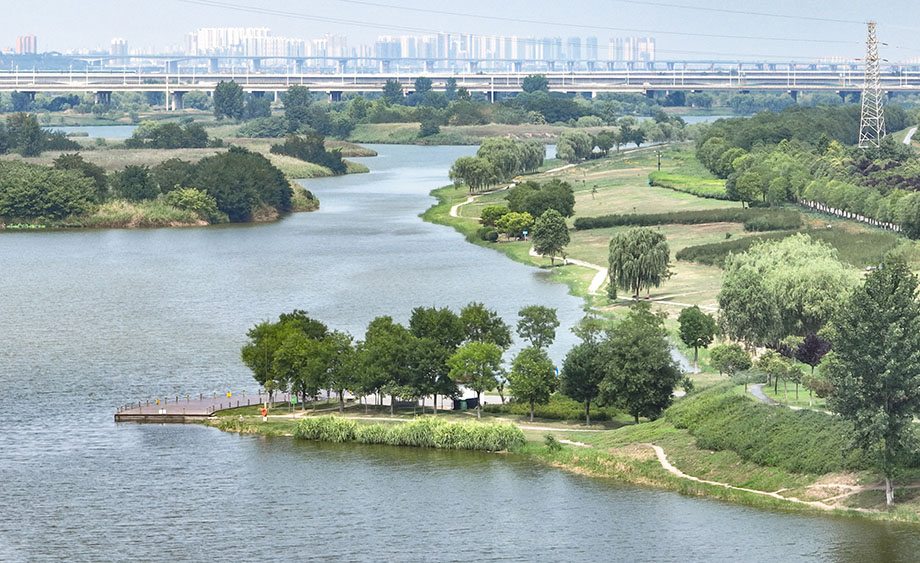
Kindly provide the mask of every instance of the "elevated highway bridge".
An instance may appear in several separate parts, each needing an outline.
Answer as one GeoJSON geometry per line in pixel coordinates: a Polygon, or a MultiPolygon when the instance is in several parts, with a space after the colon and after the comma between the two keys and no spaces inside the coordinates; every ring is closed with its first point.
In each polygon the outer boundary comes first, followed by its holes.
{"type": "MultiPolygon", "coordinates": [[[[408,73],[404,72],[353,73],[254,73],[250,72],[190,73],[141,72],[120,71],[49,72],[27,71],[0,71],[0,92],[47,93],[83,92],[96,94],[97,102],[106,103],[113,92],[165,92],[172,109],[182,108],[182,95],[192,91],[211,93],[219,82],[233,80],[247,92],[257,95],[277,95],[293,85],[302,85],[316,92],[325,92],[331,100],[340,100],[343,93],[380,92],[388,79],[403,83],[407,93],[412,91],[414,80],[421,76],[430,77],[434,90],[443,92],[450,78],[469,91],[484,93],[494,101],[496,94],[520,92],[523,80],[530,73],[516,72],[461,73],[445,72],[408,73]]],[[[805,70],[789,67],[775,70],[704,69],[583,71],[545,73],[550,92],[579,93],[592,97],[605,92],[654,94],[675,91],[694,92],[717,91],[755,92],[785,92],[795,97],[801,92],[831,92],[843,96],[861,92],[863,72],[850,68],[805,70]]],[[[920,70],[887,69],[882,71],[881,86],[884,93],[920,93],[920,70]]]]}

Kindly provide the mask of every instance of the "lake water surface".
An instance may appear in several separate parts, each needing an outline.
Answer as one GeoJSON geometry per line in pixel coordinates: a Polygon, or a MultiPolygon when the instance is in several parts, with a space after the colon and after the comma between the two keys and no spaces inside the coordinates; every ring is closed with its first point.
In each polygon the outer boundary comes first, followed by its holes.
{"type": "Polygon", "coordinates": [[[427,192],[444,183],[450,162],[476,147],[375,146],[381,156],[365,160],[373,173],[307,182],[322,202],[320,212],[294,215],[274,224],[191,229],[2,233],[0,249],[0,497],[6,502],[0,522],[0,561],[246,560],[250,559],[380,561],[406,560],[629,561],[917,561],[920,533],[916,528],[862,521],[771,512],[579,477],[514,456],[296,442],[290,439],[232,435],[201,426],[114,424],[114,408],[128,400],[256,388],[238,355],[248,327],[296,307],[357,336],[374,316],[387,314],[404,323],[414,305],[458,307],[478,299],[513,322],[518,309],[533,302],[557,307],[563,324],[551,353],[557,363],[574,342],[568,328],[581,317],[581,302],[541,272],[510,261],[498,253],[469,244],[451,229],[424,223],[416,216],[433,202],[427,192]]]}

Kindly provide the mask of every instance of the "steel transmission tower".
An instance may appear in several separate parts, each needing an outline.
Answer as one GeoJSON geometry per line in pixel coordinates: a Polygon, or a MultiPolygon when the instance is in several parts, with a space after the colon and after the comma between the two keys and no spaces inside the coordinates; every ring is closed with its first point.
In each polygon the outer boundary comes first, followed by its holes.
{"type": "Polygon", "coordinates": [[[878,52],[878,43],[875,28],[877,23],[870,21],[868,25],[868,33],[865,63],[865,80],[862,95],[861,114],[858,146],[862,148],[873,147],[879,147],[885,132],[884,116],[882,104],[882,95],[880,87],[880,62],[878,52]]]}

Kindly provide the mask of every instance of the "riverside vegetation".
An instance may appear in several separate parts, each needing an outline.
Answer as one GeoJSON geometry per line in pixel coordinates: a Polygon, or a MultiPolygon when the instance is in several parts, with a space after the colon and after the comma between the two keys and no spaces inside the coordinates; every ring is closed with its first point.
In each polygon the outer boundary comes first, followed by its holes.
{"type": "Polygon", "coordinates": [[[8,118],[6,127],[0,126],[0,152],[7,150],[18,153],[26,162],[0,159],[0,225],[34,225],[56,227],[158,227],[272,220],[285,213],[317,209],[318,199],[291,179],[318,175],[367,171],[341,158],[344,144],[328,150],[323,136],[311,132],[291,136],[271,154],[268,146],[222,148],[223,141],[209,136],[201,125],[145,122],[122,147],[85,147],[58,134],[44,132],[33,115],[17,114],[8,118]],[[52,157],[41,156],[42,152],[64,151],[52,157]]]}
{"type": "MultiPolygon", "coordinates": [[[[905,269],[920,266],[917,244],[905,238],[916,218],[908,191],[916,157],[889,137],[877,152],[849,149],[852,107],[789,110],[779,115],[715,123],[694,147],[676,146],[662,150],[662,172],[655,171],[653,151],[641,150],[581,162],[574,168],[529,176],[538,189],[549,181],[566,183],[575,203],[568,224],[576,227],[563,251],[570,257],[624,271],[645,260],[645,273],[613,279],[612,285],[637,293],[636,286],[653,288],[650,301],[669,315],[667,324],[676,344],[699,350],[700,374],[691,377],[695,387],[712,385],[727,373],[733,382],[705,392],[706,409],[693,392],[664,413],[663,421],[615,431],[623,440],[578,438],[590,444],[616,444],[626,452],[642,439],[686,449],[709,448],[732,453],[752,476],[768,472],[806,499],[832,499],[828,491],[854,490],[820,507],[892,508],[890,514],[899,519],[917,520],[913,480],[917,475],[917,451],[897,444],[910,444],[917,408],[894,409],[874,390],[897,388],[909,398],[920,393],[916,376],[876,370],[860,375],[866,386],[850,385],[857,359],[919,353],[909,330],[887,331],[916,321],[914,306],[887,291],[900,286],[915,300],[916,282],[905,269]],[[814,214],[814,203],[799,196],[825,168],[795,164],[810,145],[849,158],[851,178],[867,178],[867,188],[840,192],[856,198],[886,189],[903,192],[892,215],[871,217],[865,207],[835,202],[831,217],[814,214]],[[667,245],[666,259],[648,262],[649,253],[660,241],[614,258],[615,241],[641,228],[653,228],[667,245]],[[798,387],[806,389],[805,407],[817,401],[839,414],[799,413],[757,403],[744,393],[750,383],[767,383],[764,392],[777,401],[800,405],[798,387]],[[835,352],[844,341],[839,330],[853,330],[863,322],[852,317],[867,300],[890,314],[876,329],[835,352]],[[710,140],[723,138],[766,139],[717,159],[714,146],[727,153],[735,142],[710,140]],[[877,426],[857,427],[850,422],[879,407],[885,413],[877,426]],[[694,324],[707,334],[695,334],[682,313],[690,307],[711,321],[694,324]],[[681,409],[700,404],[699,417],[689,420],[681,409]],[[858,271],[883,264],[860,284],[858,271]],[[716,169],[716,163],[731,162],[731,169],[716,169]],[[753,206],[728,208],[733,200],[753,206]],[[837,368],[838,353],[850,363],[837,368]],[[757,183],[741,177],[753,170],[757,183]],[[752,361],[748,350],[764,350],[752,361]],[[900,313],[895,313],[894,299],[901,299],[900,313]],[[689,429],[687,439],[672,437],[689,429]],[[719,311],[717,321],[707,311],[719,311]]],[[[561,268],[528,251],[539,242],[510,231],[505,238],[488,236],[484,229],[510,213],[514,190],[477,189],[472,201],[447,214],[451,201],[461,201],[467,186],[457,184],[434,191],[440,200],[424,217],[456,227],[471,241],[502,251],[515,259],[549,269],[603,317],[616,319],[625,315],[615,291],[588,294],[592,273],[571,264],[561,268]]],[[[609,463],[625,470],[628,459],[562,448],[564,464],[610,474],[609,463]]],[[[721,468],[721,480],[748,487],[744,474],[721,468]]],[[[913,118],[895,108],[888,117],[892,128],[913,118]]],[[[913,361],[906,355],[897,362],[908,370],[913,361]]],[[[647,472],[637,472],[632,479],[649,479],[647,472]]],[[[685,467],[705,467],[692,460],[685,467]]]]}

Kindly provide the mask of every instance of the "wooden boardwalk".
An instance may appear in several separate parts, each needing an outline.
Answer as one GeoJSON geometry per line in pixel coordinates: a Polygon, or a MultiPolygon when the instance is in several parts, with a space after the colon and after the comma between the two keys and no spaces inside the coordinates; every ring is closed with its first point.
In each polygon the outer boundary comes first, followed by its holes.
{"type": "MultiPolygon", "coordinates": [[[[115,422],[126,422],[179,423],[200,421],[211,416],[217,411],[260,404],[268,400],[268,395],[263,392],[249,393],[244,392],[240,394],[234,393],[230,396],[223,394],[200,395],[196,398],[192,395],[167,397],[130,403],[119,407],[115,414],[115,422]]],[[[273,402],[288,402],[291,394],[278,392],[273,395],[273,402]]]]}

